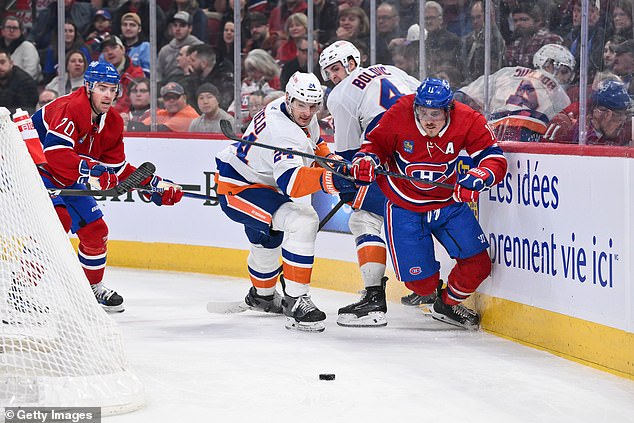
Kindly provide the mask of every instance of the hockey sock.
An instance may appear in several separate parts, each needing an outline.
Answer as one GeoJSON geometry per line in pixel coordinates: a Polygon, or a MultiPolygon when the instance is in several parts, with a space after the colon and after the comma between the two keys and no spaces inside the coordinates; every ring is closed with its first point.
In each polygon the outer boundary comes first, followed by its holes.
{"type": "Polygon", "coordinates": [[[465,259],[458,259],[456,264],[450,273],[448,277],[447,289],[443,292],[443,300],[446,304],[455,305],[467,299],[489,275],[491,271],[491,261],[487,251],[485,250],[473,256],[465,259]]]}
{"type": "Polygon", "coordinates": [[[76,231],[80,241],[79,246],[78,257],[85,274],[91,285],[101,282],[105,270],[108,230],[107,226],[101,218],[76,231]]]}
{"type": "Polygon", "coordinates": [[[363,281],[365,287],[376,286],[381,286],[381,280],[385,273],[386,263],[386,245],[382,238],[378,236],[370,234],[365,234],[356,238],[356,242],[358,261],[363,281]]]}
{"type": "Polygon", "coordinates": [[[424,279],[409,282],[405,282],[406,287],[415,293],[421,296],[426,296],[432,294],[437,287],[439,283],[440,273],[436,272],[435,274],[424,279]]]}

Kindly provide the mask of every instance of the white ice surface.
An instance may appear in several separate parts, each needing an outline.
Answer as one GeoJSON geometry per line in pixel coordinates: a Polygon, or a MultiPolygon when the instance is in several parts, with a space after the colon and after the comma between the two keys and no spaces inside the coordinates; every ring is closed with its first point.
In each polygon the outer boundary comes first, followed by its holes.
{"type": "Polygon", "coordinates": [[[145,384],[147,402],[143,409],[129,414],[104,418],[107,423],[142,422],[162,423],[167,422],[250,422],[301,423],[324,422],[368,423],[376,422],[543,423],[634,423],[634,382],[606,373],[482,332],[467,332],[427,318],[397,303],[389,303],[388,326],[383,328],[343,328],[336,325],[337,308],[357,300],[358,295],[313,289],[313,301],[328,314],[324,333],[302,333],[284,329],[284,317],[251,312],[231,315],[211,315],[205,309],[207,301],[229,301],[243,298],[250,284],[246,280],[204,275],[108,268],[106,284],[124,295],[127,311],[113,316],[122,328],[130,367],[145,384]],[[336,373],[335,381],[319,381],[319,373],[336,373]]]}

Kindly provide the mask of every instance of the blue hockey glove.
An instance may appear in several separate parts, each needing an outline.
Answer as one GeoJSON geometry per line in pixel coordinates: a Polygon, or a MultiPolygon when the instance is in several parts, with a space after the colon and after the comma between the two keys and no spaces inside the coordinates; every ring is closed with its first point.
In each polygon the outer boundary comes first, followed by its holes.
{"type": "Polygon", "coordinates": [[[143,193],[144,196],[158,206],[165,205],[173,205],[181,200],[183,196],[182,188],[178,185],[169,180],[161,178],[161,177],[154,175],[147,184],[151,191],[143,193]]]}
{"type": "Polygon", "coordinates": [[[463,176],[454,187],[453,197],[456,202],[476,202],[479,197],[479,193],[492,185],[495,179],[493,174],[488,169],[475,167],[469,170],[468,173],[463,176]]]}
{"type": "Polygon", "coordinates": [[[77,182],[83,184],[89,184],[93,189],[102,190],[107,190],[116,187],[118,184],[118,178],[112,169],[102,165],[95,161],[89,160],[81,160],[79,166],[79,173],[80,175],[77,182]]]}
{"type": "Polygon", "coordinates": [[[331,172],[332,171],[325,171],[320,180],[320,184],[323,191],[329,194],[333,194],[356,195],[357,188],[354,182],[331,172]]]}

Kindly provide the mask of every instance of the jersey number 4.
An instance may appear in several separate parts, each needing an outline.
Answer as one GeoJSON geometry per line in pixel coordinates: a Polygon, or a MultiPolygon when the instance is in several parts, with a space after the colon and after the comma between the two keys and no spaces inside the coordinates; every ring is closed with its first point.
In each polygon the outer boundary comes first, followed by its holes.
{"type": "Polygon", "coordinates": [[[397,87],[392,84],[388,79],[384,78],[380,80],[381,82],[380,105],[386,110],[390,108],[398,99],[404,95],[404,94],[399,91],[397,87]]]}

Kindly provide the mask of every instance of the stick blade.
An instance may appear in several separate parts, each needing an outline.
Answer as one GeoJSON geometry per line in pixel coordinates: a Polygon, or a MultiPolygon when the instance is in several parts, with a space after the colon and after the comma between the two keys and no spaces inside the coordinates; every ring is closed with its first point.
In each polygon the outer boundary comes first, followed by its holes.
{"type": "Polygon", "coordinates": [[[135,188],[140,185],[146,179],[154,174],[156,168],[154,164],[150,162],[144,162],[132,173],[122,182],[115,188],[118,194],[123,194],[135,188]]]}
{"type": "Polygon", "coordinates": [[[237,138],[236,134],[235,134],[230,121],[225,119],[221,119],[223,120],[220,120],[220,127],[223,134],[224,135],[228,138],[233,139],[237,138]]]}

